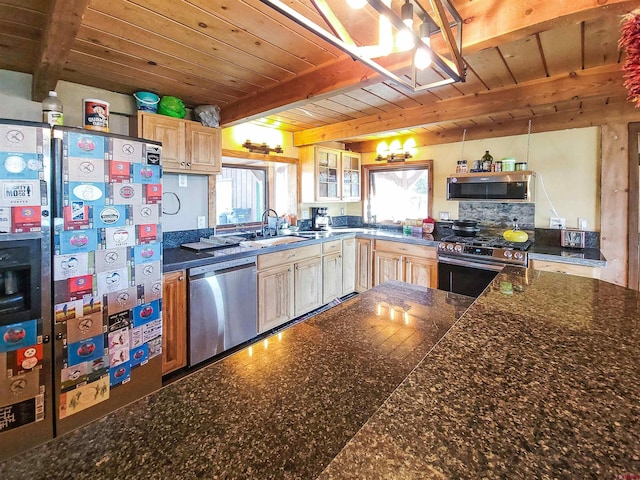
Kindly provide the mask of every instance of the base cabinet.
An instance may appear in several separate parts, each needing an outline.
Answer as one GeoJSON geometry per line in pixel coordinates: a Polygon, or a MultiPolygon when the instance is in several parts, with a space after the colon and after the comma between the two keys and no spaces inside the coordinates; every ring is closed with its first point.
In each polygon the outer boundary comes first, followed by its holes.
{"type": "Polygon", "coordinates": [[[353,293],[356,288],[356,238],[350,238],[342,240],[342,296],[353,293]]]}
{"type": "Polygon", "coordinates": [[[372,269],[373,265],[372,252],[372,241],[367,239],[361,239],[356,239],[355,252],[355,291],[361,293],[371,288],[373,284],[373,278],[372,269]]]}
{"type": "Polygon", "coordinates": [[[293,269],[289,263],[281,266],[275,267],[262,271],[258,271],[258,295],[259,299],[258,306],[258,332],[261,333],[276,327],[281,324],[293,318],[294,305],[293,302],[293,286],[294,282],[293,269]]]}
{"type": "Polygon", "coordinates": [[[343,275],[342,262],[342,256],[339,252],[323,256],[323,294],[322,303],[325,304],[337,298],[342,296],[342,279],[343,275]]]}
{"type": "Polygon", "coordinates": [[[601,271],[600,267],[593,267],[585,265],[579,265],[560,262],[556,262],[544,260],[530,259],[529,262],[529,267],[535,269],[545,271],[572,275],[598,279],[600,278],[601,271]]]}
{"type": "Polygon", "coordinates": [[[162,324],[163,328],[162,343],[162,375],[169,373],[186,366],[187,340],[187,291],[185,270],[163,274],[162,324]]]}
{"type": "Polygon", "coordinates": [[[294,265],[294,317],[302,315],[322,305],[322,284],[323,264],[319,258],[314,258],[308,260],[299,262],[294,265]]]}
{"type": "Polygon", "coordinates": [[[431,288],[437,288],[438,276],[438,270],[437,251],[435,247],[382,240],[374,240],[373,285],[377,285],[387,281],[396,280],[431,288]]]}

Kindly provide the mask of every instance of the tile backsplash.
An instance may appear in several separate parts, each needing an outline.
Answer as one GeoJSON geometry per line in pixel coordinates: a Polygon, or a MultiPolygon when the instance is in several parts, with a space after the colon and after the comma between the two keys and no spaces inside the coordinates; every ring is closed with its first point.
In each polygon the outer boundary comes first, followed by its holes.
{"type": "Polygon", "coordinates": [[[460,201],[459,204],[458,219],[463,220],[474,220],[487,227],[504,228],[512,227],[514,217],[516,218],[520,228],[524,230],[533,230],[535,227],[535,203],[529,203],[485,202],[460,201]]]}

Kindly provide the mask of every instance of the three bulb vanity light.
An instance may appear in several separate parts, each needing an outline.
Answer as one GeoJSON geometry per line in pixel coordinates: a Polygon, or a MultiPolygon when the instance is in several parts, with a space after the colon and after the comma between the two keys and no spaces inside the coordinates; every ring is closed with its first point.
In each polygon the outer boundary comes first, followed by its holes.
{"type": "Polygon", "coordinates": [[[304,8],[294,9],[294,2],[277,0],[261,0],[262,2],[328,42],[393,82],[414,92],[465,80],[466,67],[461,53],[462,37],[462,19],[449,0],[405,0],[398,9],[398,0],[312,0],[308,1],[316,10],[308,15],[321,21],[312,20],[303,14],[304,8]],[[443,51],[443,56],[432,48],[432,39],[441,38],[439,49],[443,51]]]}

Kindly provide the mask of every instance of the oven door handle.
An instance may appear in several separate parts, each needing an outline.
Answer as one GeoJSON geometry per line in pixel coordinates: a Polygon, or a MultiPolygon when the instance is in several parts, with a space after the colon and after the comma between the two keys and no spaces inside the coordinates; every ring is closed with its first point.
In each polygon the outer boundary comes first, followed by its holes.
{"type": "Polygon", "coordinates": [[[438,260],[443,263],[467,267],[493,271],[500,272],[505,265],[503,264],[490,263],[479,260],[470,261],[458,258],[440,255],[438,260]]]}

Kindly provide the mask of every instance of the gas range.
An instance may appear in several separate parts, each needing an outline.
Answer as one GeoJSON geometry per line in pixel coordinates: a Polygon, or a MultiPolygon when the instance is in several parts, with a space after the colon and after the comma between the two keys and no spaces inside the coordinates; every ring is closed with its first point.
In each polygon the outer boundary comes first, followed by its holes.
{"type": "Polygon", "coordinates": [[[508,242],[501,237],[493,236],[468,237],[451,235],[443,238],[438,245],[438,251],[440,255],[460,257],[472,260],[476,259],[480,261],[520,265],[527,265],[527,255],[526,250],[533,244],[530,240],[523,242],[508,242]]]}

